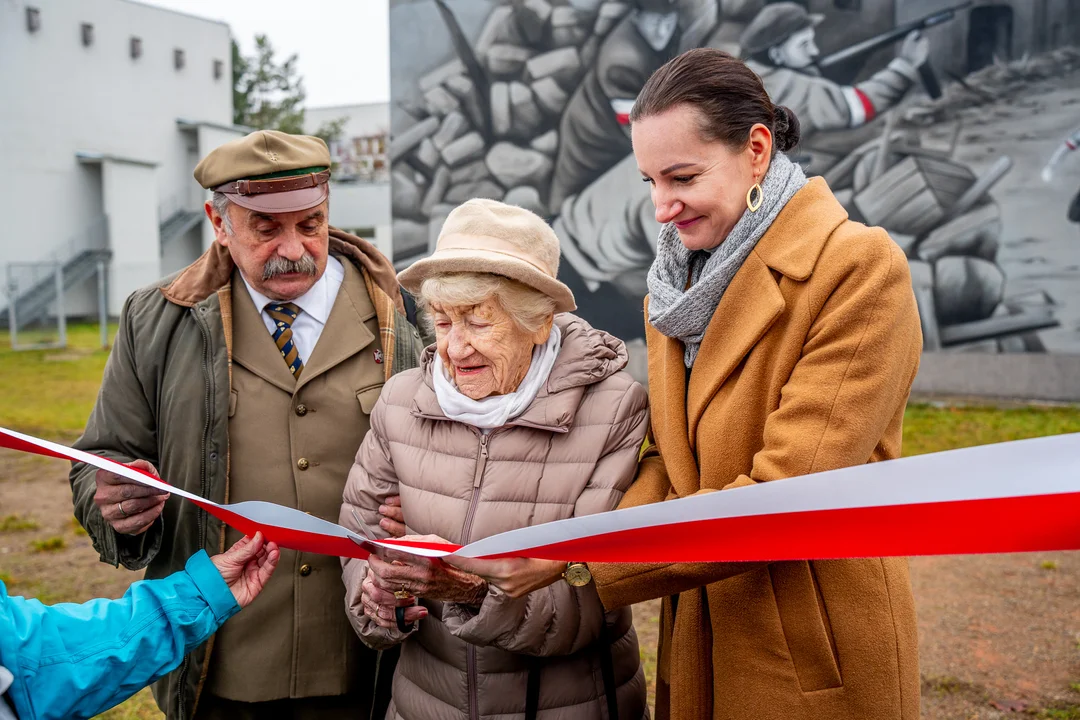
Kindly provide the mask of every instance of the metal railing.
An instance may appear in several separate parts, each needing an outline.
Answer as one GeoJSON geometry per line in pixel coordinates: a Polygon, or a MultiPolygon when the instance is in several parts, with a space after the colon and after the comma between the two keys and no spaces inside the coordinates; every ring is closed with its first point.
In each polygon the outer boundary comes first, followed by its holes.
{"type": "Polygon", "coordinates": [[[66,310],[64,306],[65,291],[97,275],[98,295],[98,313],[102,323],[102,344],[107,346],[107,308],[106,269],[112,254],[108,247],[108,220],[103,217],[89,226],[84,232],[71,237],[52,251],[46,259],[34,262],[13,262],[7,264],[7,281],[5,287],[8,302],[6,316],[13,350],[66,347],[66,310]],[[51,307],[57,322],[58,338],[55,342],[19,344],[18,331],[48,318],[51,307]]]}
{"type": "Polygon", "coordinates": [[[202,204],[194,199],[191,187],[167,197],[158,207],[159,234],[163,253],[167,244],[177,237],[182,235],[200,222],[203,216],[202,204]]]}

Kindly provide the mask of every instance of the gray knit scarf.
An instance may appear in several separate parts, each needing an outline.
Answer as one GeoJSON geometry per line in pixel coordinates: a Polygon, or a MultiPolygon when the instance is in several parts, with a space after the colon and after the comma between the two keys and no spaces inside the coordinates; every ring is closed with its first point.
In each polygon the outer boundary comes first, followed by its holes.
{"type": "Polygon", "coordinates": [[[781,153],[777,152],[761,185],[763,201],[755,213],[746,210],[723,242],[711,252],[706,262],[692,262],[695,253],[682,245],[675,224],[664,225],[659,234],[656,257],[648,273],[647,282],[650,295],[649,322],[665,336],[681,340],[685,346],[684,361],[687,368],[692,367],[707,328],[725,290],[755,246],[787,203],[808,182],[802,169],[781,153]],[[691,286],[684,290],[689,277],[691,286]]]}

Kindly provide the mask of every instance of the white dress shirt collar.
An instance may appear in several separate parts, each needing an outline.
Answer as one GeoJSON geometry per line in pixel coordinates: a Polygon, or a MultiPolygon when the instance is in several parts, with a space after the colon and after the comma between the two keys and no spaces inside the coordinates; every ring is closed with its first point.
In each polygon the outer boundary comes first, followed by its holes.
{"type": "Polygon", "coordinates": [[[322,325],[325,325],[336,299],[337,293],[344,278],[344,269],[339,260],[332,255],[328,257],[325,271],[318,281],[303,295],[290,301],[275,301],[258,292],[240,272],[254,304],[261,314],[265,311],[267,305],[283,302],[291,302],[299,306],[301,310],[322,325]]]}

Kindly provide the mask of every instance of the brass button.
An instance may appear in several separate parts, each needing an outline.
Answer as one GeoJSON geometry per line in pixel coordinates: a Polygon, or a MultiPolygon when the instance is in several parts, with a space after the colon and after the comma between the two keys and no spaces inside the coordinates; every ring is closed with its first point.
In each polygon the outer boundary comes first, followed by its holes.
{"type": "Polygon", "coordinates": [[[301,457],[297,462],[297,467],[302,471],[308,469],[310,465],[308,459],[301,457]]]}
{"type": "Polygon", "coordinates": [[[307,564],[303,564],[299,570],[300,575],[305,577],[309,575],[312,570],[311,566],[307,564]]]}
{"type": "Polygon", "coordinates": [[[307,414],[308,408],[304,404],[300,404],[296,406],[295,411],[296,415],[303,416],[307,414]]]}

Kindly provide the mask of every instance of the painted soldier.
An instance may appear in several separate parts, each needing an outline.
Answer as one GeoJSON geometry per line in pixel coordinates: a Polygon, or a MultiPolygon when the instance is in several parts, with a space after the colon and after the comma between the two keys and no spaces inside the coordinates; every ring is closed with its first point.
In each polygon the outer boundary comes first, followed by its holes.
{"type": "Polygon", "coordinates": [[[555,212],[566,198],[582,190],[631,152],[629,129],[629,114],[638,93],[652,73],[674,56],[678,47],[678,12],[673,0],[637,0],[636,8],[618,23],[601,44],[594,63],[572,96],[562,117],[559,130],[560,144],[555,165],[549,205],[555,212]]]}
{"type": "Polygon", "coordinates": [[[928,40],[915,30],[902,41],[899,56],[868,79],[851,86],[843,86],[820,75],[815,64],[820,52],[815,42],[815,29],[824,16],[808,13],[804,7],[793,2],[780,2],[765,6],[747,27],[740,39],[743,59],[761,78],[774,104],[790,107],[799,119],[804,139],[816,131],[851,129],[863,125],[899,102],[911,87],[919,81],[918,69],[929,58],[928,40]]]}

